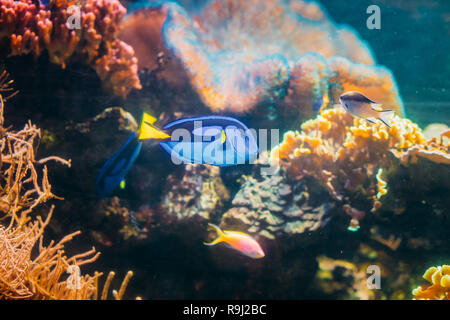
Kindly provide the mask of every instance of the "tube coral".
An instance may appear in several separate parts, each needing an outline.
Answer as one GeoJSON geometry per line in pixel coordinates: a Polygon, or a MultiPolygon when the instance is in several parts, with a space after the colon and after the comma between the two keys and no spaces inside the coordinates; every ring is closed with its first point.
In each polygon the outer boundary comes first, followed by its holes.
{"type": "Polygon", "coordinates": [[[0,0],[0,42],[9,41],[9,49],[8,56],[31,54],[39,57],[46,49],[52,62],[64,68],[72,61],[80,61],[93,67],[103,82],[104,86],[115,94],[124,97],[133,89],[140,89],[141,87],[137,73],[137,62],[133,48],[116,38],[120,21],[127,11],[118,0],[104,0],[84,1],[71,7],[69,1],[63,1],[58,4],[51,1],[47,7],[40,2],[29,0],[0,0]]]}
{"type": "Polygon", "coordinates": [[[450,300],[450,265],[444,265],[436,267],[431,267],[427,269],[423,276],[424,279],[428,281],[431,285],[422,285],[413,290],[412,292],[414,299],[427,300],[450,300]]]}
{"type": "Polygon", "coordinates": [[[319,97],[328,95],[333,103],[344,90],[358,90],[366,92],[388,108],[394,108],[401,113],[403,106],[393,76],[386,68],[374,65],[375,60],[367,44],[359,39],[354,30],[334,23],[322,7],[315,2],[294,0],[290,1],[280,0],[213,0],[204,6],[194,15],[190,15],[178,4],[170,2],[157,3],[145,1],[127,16],[122,25],[121,39],[139,49],[138,56],[143,65],[153,65],[158,51],[169,52],[176,58],[165,76],[172,82],[174,68],[182,69],[176,75],[186,75],[188,80],[203,102],[215,112],[226,112],[243,113],[251,110],[257,105],[263,103],[277,103],[288,112],[294,110],[297,115],[301,113],[313,115],[312,107],[319,97]],[[156,43],[158,50],[147,43],[156,43]]]}

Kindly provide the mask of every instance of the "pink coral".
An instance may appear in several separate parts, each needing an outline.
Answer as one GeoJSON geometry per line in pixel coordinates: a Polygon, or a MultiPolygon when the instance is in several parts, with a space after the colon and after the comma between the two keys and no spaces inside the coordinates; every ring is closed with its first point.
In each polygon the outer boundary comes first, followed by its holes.
{"type": "MultiPolygon", "coordinates": [[[[171,68],[179,68],[178,78],[187,79],[204,103],[216,112],[229,111],[239,113],[251,110],[261,102],[278,103],[282,108],[309,115],[313,113],[312,107],[319,97],[328,96],[333,103],[344,90],[358,90],[366,93],[388,108],[393,108],[401,112],[403,107],[393,76],[386,68],[377,66],[369,48],[352,29],[335,24],[317,2],[294,0],[290,1],[278,0],[215,0],[209,2],[194,15],[190,15],[176,3],[150,4],[131,12],[124,21],[121,38],[141,50],[137,56],[143,61],[156,61],[152,39],[156,39],[160,51],[169,51],[176,59],[171,68]]],[[[174,72],[165,75],[172,81],[174,72]]]]}
{"type": "Polygon", "coordinates": [[[131,47],[116,38],[121,20],[127,11],[118,0],[102,0],[84,1],[80,6],[80,29],[70,29],[69,20],[76,13],[67,1],[56,4],[52,2],[48,7],[31,0],[0,0],[0,39],[10,38],[10,49],[9,56],[29,54],[40,56],[44,50],[48,51],[50,60],[54,63],[58,64],[65,68],[67,64],[74,60],[79,60],[93,67],[104,82],[106,88],[110,89],[117,95],[126,96],[130,90],[142,88],[137,73],[137,60],[131,47]]]}

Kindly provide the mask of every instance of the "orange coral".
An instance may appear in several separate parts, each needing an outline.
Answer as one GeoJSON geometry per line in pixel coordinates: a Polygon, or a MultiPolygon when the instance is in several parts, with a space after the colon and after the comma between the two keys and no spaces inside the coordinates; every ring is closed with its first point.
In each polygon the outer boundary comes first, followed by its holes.
{"type": "Polygon", "coordinates": [[[414,299],[427,300],[450,300],[450,265],[443,265],[436,267],[431,267],[424,272],[423,278],[428,281],[431,285],[422,285],[413,290],[412,292],[414,299]]]}
{"type": "Polygon", "coordinates": [[[126,10],[118,0],[103,0],[83,1],[79,6],[79,12],[80,28],[70,29],[68,20],[78,13],[68,6],[68,2],[60,1],[59,5],[51,2],[49,7],[32,0],[0,0],[0,39],[10,39],[11,48],[8,56],[30,54],[40,56],[45,48],[48,52],[50,60],[64,68],[70,62],[76,60],[81,61],[93,67],[97,72],[107,88],[117,95],[125,96],[133,89],[140,89],[141,85],[137,73],[137,60],[131,47],[116,38],[120,22],[126,10]]]}
{"type": "MultiPolygon", "coordinates": [[[[426,141],[417,125],[406,119],[394,116],[390,128],[381,123],[372,124],[362,119],[354,118],[343,109],[339,107],[321,111],[318,117],[303,124],[301,133],[290,131],[285,134],[283,142],[272,151],[272,158],[278,153],[282,166],[286,169],[288,176],[294,179],[300,179],[304,176],[313,176],[325,186],[336,200],[346,202],[358,195],[360,209],[369,210],[367,200],[372,200],[372,211],[376,210],[379,206],[376,195],[381,195],[383,190],[376,178],[379,169],[389,167],[391,162],[390,151],[402,153],[406,149],[416,145],[425,145],[426,141]]],[[[358,220],[361,214],[353,214],[356,209],[349,207],[345,207],[347,212],[354,218],[358,220]]]]}
{"type": "Polygon", "coordinates": [[[424,143],[410,147],[407,151],[401,154],[393,153],[400,158],[402,163],[406,165],[410,163],[417,163],[418,157],[423,158],[436,163],[446,164],[450,164],[450,143],[445,140],[450,134],[450,130],[446,130],[440,134],[440,138],[433,137],[425,143],[424,143]]]}

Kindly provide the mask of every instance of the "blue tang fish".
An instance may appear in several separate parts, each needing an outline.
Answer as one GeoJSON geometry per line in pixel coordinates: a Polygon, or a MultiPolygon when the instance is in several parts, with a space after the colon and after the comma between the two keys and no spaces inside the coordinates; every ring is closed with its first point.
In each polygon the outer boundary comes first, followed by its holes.
{"type": "Polygon", "coordinates": [[[169,154],[174,164],[189,163],[195,163],[219,166],[227,166],[250,163],[257,159],[258,147],[254,132],[237,119],[221,116],[207,116],[182,119],[166,124],[161,130],[155,126],[156,118],[144,113],[139,130],[131,135],[121,148],[109,158],[103,166],[97,178],[96,184],[98,193],[102,198],[109,195],[117,186],[121,184],[138,155],[141,149],[143,140],[157,140],[162,148],[169,154]]]}

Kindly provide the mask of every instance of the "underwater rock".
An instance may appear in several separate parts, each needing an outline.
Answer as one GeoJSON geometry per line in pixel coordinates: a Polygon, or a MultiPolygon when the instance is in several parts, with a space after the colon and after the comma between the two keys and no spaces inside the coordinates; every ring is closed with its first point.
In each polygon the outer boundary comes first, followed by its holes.
{"type": "Polygon", "coordinates": [[[101,0],[83,1],[79,13],[79,26],[71,26],[69,21],[76,20],[77,12],[69,8],[69,2],[61,1],[59,5],[52,1],[46,6],[42,2],[30,0],[0,0],[0,41],[5,49],[0,54],[3,57],[32,54],[36,57],[40,56],[45,50],[48,54],[50,61],[64,68],[76,61],[89,65],[96,71],[106,89],[123,98],[133,89],[140,89],[141,87],[137,73],[137,59],[131,46],[117,39],[118,28],[126,10],[118,0],[101,0]]]}
{"type": "Polygon", "coordinates": [[[222,217],[222,224],[225,229],[241,230],[270,239],[275,239],[281,236],[299,236],[304,235],[307,239],[315,232],[325,226],[331,217],[332,209],[334,205],[332,200],[321,187],[304,181],[292,184],[280,174],[257,178],[250,176],[243,176],[243,183],[232,201],[232,206],[222,217]]]}
{"type": "Polygon", "coordinates": [[[161,201],[162,210],[169,216],[180,220],[194,218],[203,220],[209,220],[213,219],[222,213],[223,206],[229,198],[229,193],[221,180],[219,167],[200,164],[186,164],[184,168],[180,168],[182,172],[176,172],[168,176],[161,201]]]}
{"type": "Polygon", "coordinates": [[[416,163],[402,164],[398,158],[394,160],[391,168],[387,172],[386,177],[388,193],[379,199],[382,205],[372,217],[371,224],[378,223],[389,226],[391,235],[375,232],[374,236],[381,242],[386,242],[388,247],[397,246],[405,250],[438,250],[443,254],[448,251],[449,242],[447,230],[450,228],[449,217],[450,198],[446,195],[450,194],[450,165],[429,160],[425,158],[418,157],[416,163]],[[401,243],[397,243],[401,239],[401,243]]]}
{"type": "MultiPolygon", "coordinates": [[[[374,244],[365,242],[361,242],[354,248],[348,251],[349,254],[342,256],[342,247],[332,253],[323,254],[318,255],[316,259],[319,265],[314,278],[312,296],[317,299],[374,299],[378,300],[395,299],[408,299],[410,296],[411,288],[416,284],[413,275],[416,271],[419,261],[399,255],[395,252],[383,250],[384,248],[374,244]],[[381,275],[378,289],[369,287],[378,285],[375,279],[376,274],[381,275]]],[[[339,244],[346,246],[345,241],[339,244]]]]}
{"type": "Polygon", "coordinates": [[[111,150],[117,150],[129,136],[133,132],[137,129],[136,121],[131,114],[119,107],[107,108],[100,114],[85,121],[77,123],[73,122],[63,123],[61,128],[57,126],[46,131],[41,144],[42,149],[46,152],[58,151],[72,160],[71,170],[62,170],[56,167],[51,174],[51,178],[57,183],[56,193],[66,199],[60,206],[61,211],[68,214],[58,216],[55,220],[64,231],[84,227],[94,231],[103,228],[108,228],[104,221],[109,221],[111,225],[115,225],[112,219],[103,220],[104,214],[97,211],[99,199],[95,185],[97,175],[102,165],[111,154],[111,150]]]}
{"type": "Polygon", "coordinates": [[[122,200],[116,196],[111,198],[107,198],[100,200],[96,207],[95,213],[101,222],[97,223],[103,227],[90,231],[90,235],[98,242],[107,247],[116,246],[122,244],[126,241],[136,243],[147,239],[149,235],[149,231],[153,228],[156,221],[155,214],[157,212],[147,205],[142,206],[135,211],[132,210],[126,200],[122,200]]]}
{"type": "Polygon", "coordinates": [[[375,298],[375,290],[370,289],[367,284],[367,275],[364,269],[357,266],[349,261],[333,259],[325,256],[321,256],[317,257],[319,268],[315,276],[314,284],[320,292],[336,299],[349,299],[370,300],[375,298]]]}
{"type": "Polygon", "coordinates": [[[316,114],[312,107],[317,100],[325,96],[333,103],[343,91],[360,90],[387,108],[392,108],[402,113],[403,107],[394,78],[388,69],[375,65],[375,60],[367,44],[359,39],[355,31],[349,27],[336,25],[318,3],[295,0],[260,1],[216,0],[208,3],[191,15],[176,3],[170,2],[157,3],[144,1],[134,5],[122,24],[120,38],[136,48],[140,67],[154,68],[157,54],[171,55],[174,59],[160,75],[169,83],[176,85],[188,81],[205,105],[215,112],[243,113],[254,109],[258,104],[279,105],[285,111],[297,117],[316,114]]]}

